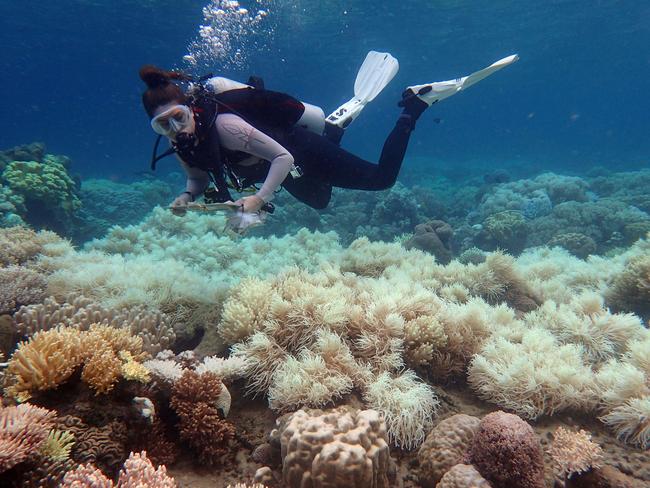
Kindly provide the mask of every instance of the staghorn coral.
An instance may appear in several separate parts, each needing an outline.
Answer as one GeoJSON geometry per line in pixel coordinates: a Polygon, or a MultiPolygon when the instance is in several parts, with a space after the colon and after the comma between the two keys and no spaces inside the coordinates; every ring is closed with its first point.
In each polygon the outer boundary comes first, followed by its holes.
{"type": "Polygon", "coordinates": [[[186,369],[181,378],[174,383],[170,404],[180,418],[179,429],[181,438],[187,441],[198,454],[202,462],[216,465],[230,450],[230,442],[234,439],[235,431],[233,426],[220,418],[218,407],[220,400],[220,394],[223,386],[220,380],[215,374],[208,372],[201,374],[186,369]]]}
{"type": "Polygon", "coordinates": [[[480,422],[467,456],[471,463],[494,488],[508,488],[515,486],[522,488],[544,488],[544,462],[541,444],[532,427],[516,415],[498,411],[489,414],[482,418],[480,422]]]}
{"type": "Polygon", "coordinates": [[[423,488],[435,488],[445,473],[458,463],[462,462],[464,455],[471,445],[480,422],[478,418],[463,414],[456,414],[439,422],[429,433],[418,451],[418,458],[420,467],[418,479],[423,488]]]}
{"type": "Polygon", "coordinates": [[[24,461],[38,450],[46,440],[55,418],[55,412],[29,404],[0,408],[0,474],[24,461]]]}
{"type": "Polygon", "coordinates": [[[167,475],[165,466],[159,466],[156,470],[144,451],[140,453],[131,453],[120,472],[117,484],[115,484],[91,464],[81,465],[70,471],[64,477],[60,488],[176,488],[177,484],[174,479],[167,475]]]}
{"type": "Polygon", "coordinates": [[[436,488],[492,488],[489,482],[483,478],[479,472],[472,465],[462,464],[456,464],[448,471],[444,475],[436,486],[436,488]]]}
{"type": "Polygon", "coordinates": [[[572,475],[582,473],[594,468],[602,467],[603,453],[599,445],[591,441],[591,435],[583,430],[576,432],[570,431],[562,427],[558,427],[553,435],[553,441],[550,448],[547,451],[554,463],[555,471],[562,479],[570,478],[572,475]]]}
{"type": "Polygon", "coordinates": [[[389,373],[382,373],[372,382],[368,385],[363,398],[370,407],[380,412],[385,420],[391,441],[396,445],[405,449],[411,449],[418,446],[424,438],[432,423],[432,419],[439,405],[439,401],[430,386],[420,381],[413,371],[408,370],[393,378],[389,373]]]}
{"type": "Polygon", "coordinates": [[[614,430],[618,438],[624,442],[636,445],[643,449],[650,447],[650,395],[646,395],[640,398],[632,398],[599,418],[601,421],[614,430]]]}
{"type": "Polygon", "coordinates": [[[359,411],[355,410],[335,409],[327,411],[309,410],[300,410],[288,416],[279,428],[283,469],[283,479],[287,488],[308,488],[345,486],[352,488],[386,488],[390,487],[389,472],[391,463],[385,425],[378,412],[370,410],[359,411]]]}

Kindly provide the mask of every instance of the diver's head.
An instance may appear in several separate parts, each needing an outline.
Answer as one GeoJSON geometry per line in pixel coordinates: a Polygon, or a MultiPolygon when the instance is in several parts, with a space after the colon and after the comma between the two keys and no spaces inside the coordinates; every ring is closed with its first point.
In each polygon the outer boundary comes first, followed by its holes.
{"type": "Polygon", "coordinates": [[[147,85],[147,89],[142,96],[143,105],[151,120],[151,124],[154,131],[175,141],[179,138],[183,139],[189,135],[193,135],[195,130],[194,114],[187,104],[187,97],[179,86],[171,81],[176,80],[186,81],[190,78],[182,73],[164,71],[154,66],[147,65],[140,68],[140,77],[147,85]]]}

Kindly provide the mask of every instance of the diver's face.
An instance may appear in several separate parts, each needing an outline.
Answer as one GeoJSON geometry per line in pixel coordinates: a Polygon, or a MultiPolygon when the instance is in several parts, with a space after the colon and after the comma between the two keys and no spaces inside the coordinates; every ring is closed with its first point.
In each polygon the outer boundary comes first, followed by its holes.
{"type": "Polygon", "coordinates": [[[192,110],[186,105],[175,103],[171,103],[159,107],[156,111],[151,121],[151,126],[156,133],[163,135],[175,141],[178,134],[182,133],[193,134],[196,128],[192,110]]]}

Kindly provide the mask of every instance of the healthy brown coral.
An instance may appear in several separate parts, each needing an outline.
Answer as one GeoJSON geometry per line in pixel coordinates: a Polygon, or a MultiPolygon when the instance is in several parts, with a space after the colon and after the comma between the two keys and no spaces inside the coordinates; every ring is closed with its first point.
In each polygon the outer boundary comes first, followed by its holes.
{"type": "Polygon", "coordinates": [[[434,488],[446,472],[455,465],[463,461],[463,457],[471,445],[480,422],[479,418],[463,414],[457,414],[438,423],[428,435],[418,452],[418,458],[420,466],[419,482],[425,488],[434,488]]]}
{"type": "Polygon", "coordinates": [[[515,415],[498,411],[487,415],[481,420],[467,457],[484,478],[488,480],[494,488],[544,488],[544,467],[542,447],[539,439],[530,425],[515,415]]]}
{"type": "Polygon", "coordinates": [[[170,404],[180,418],[179,430],[181,437],[189,443],[191,447],[197,451],[202,462],[213,464],[220,462],[221,458],[230,451],[230,444],[236,434],[233,426],[222,419],[217,406],[222,387],[220,379],[213,373],[207,372],[200,374],[190,370],[186,370],[181,378],[174,383],[170,404]]]}

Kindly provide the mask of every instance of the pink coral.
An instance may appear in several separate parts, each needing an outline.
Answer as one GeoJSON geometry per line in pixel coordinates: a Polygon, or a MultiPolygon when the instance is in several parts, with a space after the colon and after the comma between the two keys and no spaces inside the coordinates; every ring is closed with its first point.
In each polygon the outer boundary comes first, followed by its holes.
{"type": "Polygon", "coordinates": [[[488,480],[494,488],[544,488],[544,466],[542,446],[532,427],[518,416],[500,411],[487,414],[481,421],[467,456],[471,462],[484,478],[488,480]]]}
{"type": "Polygon", "coordinates": [[[165,466],[160,466],[155,470],[144,451],[140,454],[132,453],[126,461],[119,477],[117,485],[103,475],[101,471],[95,468],[90,464],[79,466],[65,475],[61,488],[171,488],[177,488],[175,480],[167,475],[165,466]]]}

